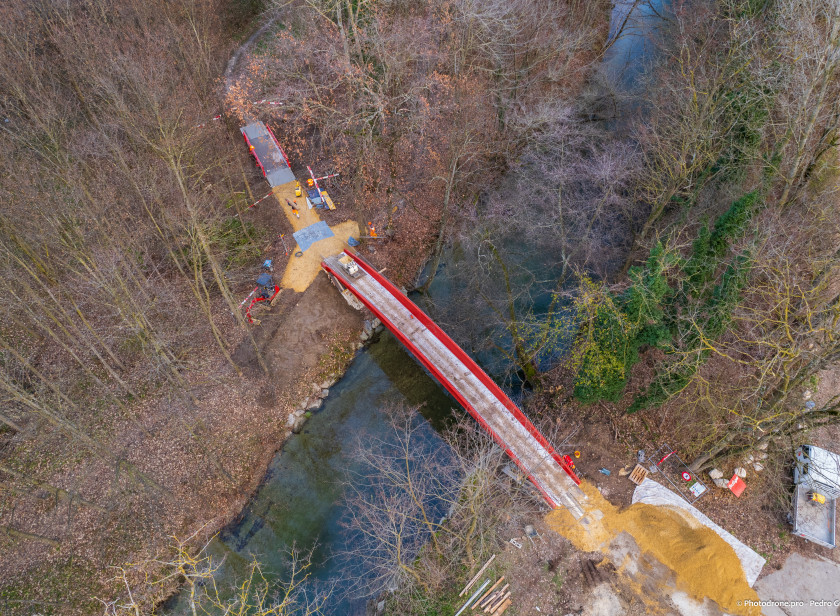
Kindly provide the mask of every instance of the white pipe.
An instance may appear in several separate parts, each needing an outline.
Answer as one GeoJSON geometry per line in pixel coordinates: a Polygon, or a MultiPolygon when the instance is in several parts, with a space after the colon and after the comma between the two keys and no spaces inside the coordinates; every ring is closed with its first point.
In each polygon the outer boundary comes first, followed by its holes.
{"type": "Polygon", "coordinates": [[[490,579],[487,579],[482,585],[470,598],[466,603],[454,616],[459,616],[480,594],[487,586],[490,582],[490,579]]]}

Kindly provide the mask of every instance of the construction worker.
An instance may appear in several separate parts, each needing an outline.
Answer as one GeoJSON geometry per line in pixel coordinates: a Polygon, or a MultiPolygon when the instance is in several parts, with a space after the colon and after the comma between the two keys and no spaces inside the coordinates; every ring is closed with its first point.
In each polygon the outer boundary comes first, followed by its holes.
{"type": "Polygon", "coordinates": [[[271,273],[273,270],[273,263],[271,259],[266,259],[261,267],[261,272],[256,281],[257,287],[257,296],[262,298],[268,300],[275,294],[275,287],[271,273]]]}
{"type": "Polygon", "coordinates": [[[375,227],[372,222],[368,221],[369,237],[374,238],[378,237],[376,231],[375,227]]]}
{"type": "Polygon", "coordinates": [[[257,287],[257,296],[265,300],[269,300],[274,294],[274,283],[271,274],[267,272],[262,272],[258,277],[256,281],[257,287]]]}

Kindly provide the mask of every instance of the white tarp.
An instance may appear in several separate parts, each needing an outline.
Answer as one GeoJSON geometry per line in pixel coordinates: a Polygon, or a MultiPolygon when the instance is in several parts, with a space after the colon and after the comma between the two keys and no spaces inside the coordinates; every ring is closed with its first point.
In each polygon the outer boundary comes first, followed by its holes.
{"type": "Polygon", "coordinates": [[[748,584],[752,587],[756,581],[765,563],[765,559],[725,530],[713,522],[705,515],[674,492],[650,478],[646,478],[635,490],[632,499],[632,503],[642,503],[651,505],[670,506],[678,507],[689,512],[701,523],[711,529],[724,539],[734,550],[742,564],[748,584]]]}

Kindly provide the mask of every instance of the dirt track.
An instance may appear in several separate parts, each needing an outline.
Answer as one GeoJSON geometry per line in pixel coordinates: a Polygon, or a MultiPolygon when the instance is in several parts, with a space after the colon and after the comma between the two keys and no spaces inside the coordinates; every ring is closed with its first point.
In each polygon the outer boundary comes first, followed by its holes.
{"type": "MultiPolygon", "coordinates": [[[[297,293],[289,289],[283,289],[275,306],[268,311],[261,307],[254,310],[254,316],[261,320],[261,324],[254,328],[254,339],[261,350],[271,373],[272,385],[277,391],[293,389],[316,368],[322,355],[328,353],[333,345],[342,334],[359,331],[362,326],[363,315],[350,308],[340,294],[328,281],[325,274],[321,273],[304,293],[297,293]]],[[[257,371],[259,367],[253,346],[247,339],[234,353],[234,360],[246,369],[257,371]]]]}

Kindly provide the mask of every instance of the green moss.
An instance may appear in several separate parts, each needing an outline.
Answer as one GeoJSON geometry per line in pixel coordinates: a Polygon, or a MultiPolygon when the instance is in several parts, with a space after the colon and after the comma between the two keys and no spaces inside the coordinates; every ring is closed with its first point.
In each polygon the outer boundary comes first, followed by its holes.
{"type": "Polygon", "coordinates": [[[213,246],[220,251],[228,268],[252,264],[255,259],[259,259],[261,255],[260,244],[265,232],[256,228],[251,222],[244,223],[238,218],[230,218],[211,227],[208,234],[213,246]]]}
{"type": "Polygon", "coordinates": [[[584,349],[576,377],[574,393],[576,398],[586,404],[600,400],[617,401],[623,393],[632,368],[638,362],[640,347],[659,344],[670,336],[669,331],[664,325],[662,303],[671,290],[665,275],[667,269],[675,260],[659,242],[652,250],[644,268],[631,268],[629,274],[632,284],[621,296],[615,298],[604,289],[594,293],[592,287],[585,291],[592,300],[578,304],[587,315],[577,336],[584,349]]]}
{"type": "Polygon", "coordinates": [[[104,596],[108,593],[102,586],[91,563],[77,557],[70,556],[55,563],[41,565],[23,576],[11,580],[0,587],[0,611],[6,616],[31,616],[36,613],[45,616],[62,613],[69,613],[68,608],[75,614],[84,615],[102,614],[102,604],[91,595],[98,594],[104,596]]]}
{"type": "Polygon", "coordinates": [[[559,592],[562,588],[564,581],[564,576],[563,571],[558,570],[552,578],[552,582],[556,587],[559,592]]]}

